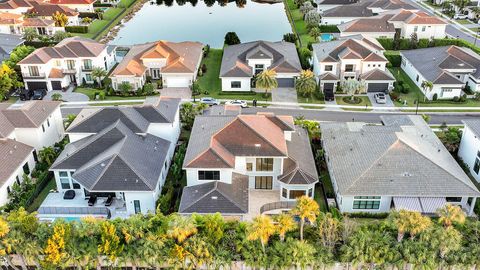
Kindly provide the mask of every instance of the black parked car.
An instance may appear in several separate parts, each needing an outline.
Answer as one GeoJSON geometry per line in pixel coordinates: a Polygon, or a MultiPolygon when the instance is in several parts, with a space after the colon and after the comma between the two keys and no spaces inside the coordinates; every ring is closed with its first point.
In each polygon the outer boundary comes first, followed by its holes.
{"type": "Polygon", "coordinates": [[[42,100],[46,94],[48,92],[44,89],[36,89],[38,90],[34,90],[33,93],[32,99],[35,100],[42,100]]]}
{"type": "Polygon", "coordinates": [[[106,205],[107,207],[112,205],[113,200],[113,196],[109,195],[105,203],[105,207],[106,205]]]}
{"type": "Polygon", "coordinates": [[[93,195],[92,194],[88,200],[88,206],[94,206],[97,200],[97,196],[93,195]]]}
{"type": "Polygon", "coordinates": [[[20,99],[22,101],[30,100],[31,99],[33,95],[33,91],[25,89],[19,89],[18,92],[17,92],[20,99]]]}

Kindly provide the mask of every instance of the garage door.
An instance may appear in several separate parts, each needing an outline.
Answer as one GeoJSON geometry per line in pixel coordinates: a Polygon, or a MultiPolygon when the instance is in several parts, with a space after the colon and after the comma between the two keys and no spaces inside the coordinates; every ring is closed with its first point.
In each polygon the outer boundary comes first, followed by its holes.
{"type": "Polygon", "coordinates": [[[28,90],[38,90],[40,89],[47,90],[47,83],[45,82],[27,82],[27,86],[28,90]]]}
{"type": "Polygon", "coordinates": [[[369,83],[368,86],[368,92],[386,92],[388,89],[388,83],[369,83]]]}
{"type": "Polygon", "coordinates": [[[294,87],[294,79],[292,78],[277,78],[278,86],[279,87],[294,87]]]}
{"type": "Polygon", "coordinates": [[[168,78],[166,79],[167,85],[165,86],[170,87],[188,87],[189,85],[189,80],[190,79],[181,77],[179,78],[168,78]]]}
{"type": "Polygon", "coordinates": [[[54,90],[62,90],[61,81],[53,81],[51,83],[53,91],[54,90]]]}

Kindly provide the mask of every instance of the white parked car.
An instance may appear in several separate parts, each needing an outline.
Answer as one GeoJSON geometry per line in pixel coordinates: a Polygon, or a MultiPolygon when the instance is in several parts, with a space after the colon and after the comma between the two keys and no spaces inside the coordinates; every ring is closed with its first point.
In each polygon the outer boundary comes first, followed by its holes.
{"type": "Polygon", "coordinates": [[[233,101],[229,101],[225,102],[225,105],[233,105],[240,106],[242,108],[247,108],[248,106],[247,102],[243,100],[231,100],[233,101]]]}
{"type": "Polygon", "coordinates": [[[459,20],[459,19],[463,20],[464,19],[468,19],[468,15],[462,14],[456,14],[452,17],[455,19],[459,20]]]}
{"type": "Polygon", "coordinates": [[[202,103],[206,104],[210,106],[217,105],[221,104],[220,103],[217,99],[210,97],[203,97],[202,99],[201,97],[200,103],[202,103]]]}
{"type": "Polygon", "coordinates": [[[376,103],[381,104],[386,104],[386,95],[383,93],[376,93],[374,96],[376,103]]]}

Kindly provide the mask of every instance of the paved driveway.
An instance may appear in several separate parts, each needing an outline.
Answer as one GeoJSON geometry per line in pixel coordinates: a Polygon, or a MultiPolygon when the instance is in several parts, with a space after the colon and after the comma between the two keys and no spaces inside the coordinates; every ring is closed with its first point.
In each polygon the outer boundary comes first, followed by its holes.
{"type": "Polygon", "coordinates": [[[45,97],[43,98],[46,100],[51,100],[52,95],[56,93],[60,94],[63,97],[61,98],[63,101],[72,102],[80,102],[89,101],[89,97],[86,95],[81,93],[73,92],[68,92],[70,91],[65,92],[56,90],[52,91],[49,91],[45,97]]]}
{"type": "Polygon", "coordinates": [[[386,94],[386,102],[385,104],[381,104],[377,103],[374,97],[375,93],[367,93],[368,96],[371,103],[373,107],[394,107],[394,106],[393,102],[388,94],[386,94]]]}
{"type": "Polygon", "coordinates": [[[176,98],[189,99],[192,97],[190,89],[185,87],[186,88],[182,88],[178,87],[180,88],[164,88],[159,90],[161,96],[175,97],[176,98]]]}
{"type": "Polygon", "coordinates": [[[275,102],[284,102],[297,103],[297,94],[295,89],[293,88],[278,88],[272,90],[272,101],[275,102]]]}

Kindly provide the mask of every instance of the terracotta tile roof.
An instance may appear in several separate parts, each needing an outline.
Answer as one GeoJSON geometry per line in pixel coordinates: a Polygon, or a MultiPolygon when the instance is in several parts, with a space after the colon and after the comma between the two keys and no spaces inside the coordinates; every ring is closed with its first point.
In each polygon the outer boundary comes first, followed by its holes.
{"type": "Polygon", "coordinates": [[[21,64],[43,64],[47,63],[52,59],[75,58],[82,57],[96,57],[101,54],[106,47],[106,45],[95,41],[90,39],[78,37],[74,37],[70,38],[67,38],[53,47],[44,47],[36,50],[24,59],[18,63],[21,64]]]}
{"type": "Polygon", "coordinates": [[[196,118],[192,132],[191,144],[189,145],[183,167],[200,168],[233,168],[235,165],[235,156],[277,156],[284,157],[288,155],[287,145],[284,135],[284,131],[294,131],[293,118],[290,116],[276,116],[272,114],[259,114],[256,115],[220,116],[198,117],[196,118]]]}
{"type": "Polygon", "coordinates": [[[367,59],[371,61],[374,59],[378,59],[378,61],[388,61],[380,54],[383,49],[381,45],[374,43],[377,41],[372,41],[361,35],[350,37],[328,42],[313,44],[313,50],[317,58],[321,62],[337,62],[341,59],[367,59]]]}
{"type": "Polygon", "coordinates": [[[52,68],[48,77],[51,78],[63,78],[65,76],[62,71],[62,70],[54,68],[52,68]]]}
{"type": "Polygon", "coordinates": [[[21,24],[23,21],[23,15],[19,14],[9,13],[0,12],[0,24],[6,25],[21,24]]]}
{"type": "Polygon", "coordinates": [[[332,73],[328,72],[324,73],[319,76],[320,80],[325,81],[337,81],[340,79],[337,76],[332,73]]]}
{"type": "Polygon", "coordinates": [[[422,11],[417,11],[401,10],[401,11],[391,18],[390,21],[401,21],[407,24],[447,24],[445,21],[440,18],[436,16],[432,16],[422,11]]]}
{"type": "Polygon", "coordinates": [[[393,14],[385,14],[382,15],[366,18],[357,19],[340,25],[338,27],[341,33],[346,33],[344,32],[353,33],[351,32],[358,33],[370,32],[379,33],[395,33],[395,28],[393,24],[388,20],[394,16],[393,14]]]}
{"type": "Polygon", "coordinates": [[[89,5],[94,3],[98,0],[50,0],[49,2],[53,4],[66,5],[72,4],[75,5],[80,5],[82,4],[89,5]]]}
{"type": "Polygon", "coordinates": [[[72,9],[67,7],[49,3],[37,1],[29,1],[29,2],[33,8],[28,12],[34,14],[37,16],[47,17],[51,16],[56,12],[62,13],[68,16],[78,16],[79,14],[78,12],[72,9]]]}
{"type": "Polygon", "coordinates": [[[57,101],[28,101],[20,106],[13,105],[6,108],[1,109],[0,111],[8,120],[15,128],[34,128],[38,127],[60,106],[61,102],[57,101]]]}
{"type": "Polygon", "coordinates": [[[388,62],[388,60],[382,55],[377,54],[373,52],[365,58],[364,61],[376,62],[385,61],[383,62],[388,62]]]}
{"type": "Polygon", "coordinates": [[[24,7],[31,7],[31,5],[25,0],[6,0],[8,1],[4,1],[0,2],[0,9],[14,9],[24,7]]]}
{"type": "Polygon", "coordinates": [[[9,136],[14,130],[15,128],[5,115],[2,114],[0,110],[0,138],[5,138],[9,136]]]}
{"type": "Polygon", "coordinates": [[[129,51],[122,61],[112,72],[112,76],[120,76],[125,75],[142,76],[147,69],[143,62],[144,59],[166,59],[166,66],[161,68],[161,73],[192,73],[196,72],[196,67],[202,56],[202,52],[203,44],[196,42],[181,42],[177,43],[165,41],[159,41],[150,43],[135,45],[129,51]]]}
{"type": "Polygon", "coordinates": [[[8,179],[21,167],[24,165],[26,159],[31,155],[32,155],[33,147],[27,145],[11,139],[0,139],[0,186],[3,186],[8,179]]]}
{"type": "Polygon", "coordinates": [[[360,75],[360,78],[367,81],[394,81],[395,79],[392,74],[387,69],[386,72],[376,68],[372,70],[367,72],[360,75]]]}
{"type": "Polygon", "coordinates": [[[33,27],[42,26],[54,26],[55,22],[54,20],[45,19],[37,18],[25,18],[24,23],[23,21],[23,26],[33,27]]]}

